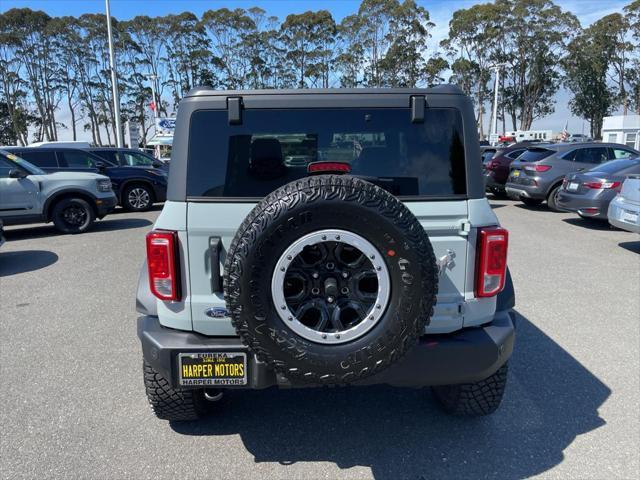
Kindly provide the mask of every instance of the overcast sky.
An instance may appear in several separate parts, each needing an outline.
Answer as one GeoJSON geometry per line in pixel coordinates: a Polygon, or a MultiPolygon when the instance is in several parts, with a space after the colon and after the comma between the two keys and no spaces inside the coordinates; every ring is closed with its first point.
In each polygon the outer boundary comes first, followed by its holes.
{"type": "MultiPolygon", "coordinates": [[[[326,0],[322,2],[305,0],[237,0],[233,1],[213,0],[111,0],[111,14],[118,19],[129,19],[137,15],[159,16],[186,11],[191,11],[199,16],[206,10],[225,7],[230,8],[247,8],[258,5],[269,13],[283,19],[289,14],[325,8],[331,11],[336,21],[340,21],[343,17],[357,11],[360,1],[354,0],[326,0]]],[[[105,4],[104,0],[0,0],[0,12],[16,7],[27,7],[38,10],[43,10],[52,16],[72,15],[78,16],[84,13],[104,13],[105,4]]],[[[575,14],[584,27],[611,13],[620,12],[632,0],[554,0],[562,8],[575,14]]],[[[416,0],[429,11],[432,20],[436,25],[432,31],[431,50],[447,35],[449,21],[453,11],[483,2],[474,0],[416,0]]],[[[589,132],[589,124],[571,115],[568,105],[569,95],[566,91],[561,91],[557,94],[555,113],[544,118],[534,121],[532,129],[550,129],[555,132],[561,130],[567,121],[571,133],[589,132]]],[[[69,111],[62,110],[58,112],[59,121],[68,125],[70,120],[69,111]]],[[[60,140],[71,140],[71,129],[59,131],[60,140]]],[[[87,133],[81,140],[90,140],[90,133],[87,133]]],[[[485,130],[488,130],[488,118],[485,122],[485,130]]],[[[506,129],[510,128],[509,121],[506,129]]]]}

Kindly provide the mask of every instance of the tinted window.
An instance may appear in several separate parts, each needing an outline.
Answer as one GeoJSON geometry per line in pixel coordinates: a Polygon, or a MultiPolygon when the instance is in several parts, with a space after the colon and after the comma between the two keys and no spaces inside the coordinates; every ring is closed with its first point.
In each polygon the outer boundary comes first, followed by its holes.
{"type": "Polygon", "coordinates": [[[523,162],[536,162],[541,160],[549,156],[554,152],[551,150],[539,148],[530,148],[525,151],[518,157],[518,161],[523,162]]]}
{"type": "Polygon", "coordinates": [[[577,149],[574,160],[580,163],[586,163],[597,164],[605,162],[609,160],[608,155],[607,148],[601,147],[597,147],[593,148],[589,148],[577,149]]]}
{"type": "Polygon", "coordinates": [[[514,159],[521,155],[524,151],[524,149],[518,149],[520,150],[515,150],[511,152],[509,152],[506,156],[511,159],[514,159]]]}
{"type": "Polygon", "coordinates": [[[34,150],[22,150],[17,153],[18,156],[37,166],[41,168],[58,168],[58,164],[56,159],[55,152],[51,151],[38,151],[34,150]]]}
{"type": "Polygon", "coordinates": [[[92,153],[107,161],[114,165],[117,165],[118,163],[116,156],[116,152],[110,151],[92,151],[92,153]]]}
{"type": "Polygon", "coordinates": [[[617,160],[610,161],[598,166],[591,169],[591,171],[595,171],[610,174],[615,174],[619,172],[635,165],[640,165],[640,160],[628,160],[623,159],[617,160]]]}
{"type": "Polygon", "coordinates": [[[69,168],[95,168],[94,160],[89,154],[80,150],[65,150],[58,153],[69,168]]]}
{"type": "Polygon", "coordinates": [[[261,197],[289,182],[307,176],[307,164],[317,161],[342,161],[351,163],[352,175],[363,177],[398,195],[410,196],[419,195],[439,196],[466,193],[464,146],[461,115],[454,109],[426,109],[424,123],[411,123],[409,109],[301,109],[297,110],[248,110],[244,112],[242,125],[229,126],[226,111],[198,111],[191,116],[187,194],[191,196],[230,197],[261,197]]]}
{"type": "Polygon", "coordinates": [[[119,152],[118,155],[120,165],[137,166],[147,166],[145,167],[153,166],[154,160],[142,154],[125,152],[119,152]]]}
{"type": "Polygon", "coordinates": [[[0,178],[7,178],[9,177],[9,173],[12,169],[16,168],[12,163],[5,159],[1,157],[0,158],[0,178]]]}

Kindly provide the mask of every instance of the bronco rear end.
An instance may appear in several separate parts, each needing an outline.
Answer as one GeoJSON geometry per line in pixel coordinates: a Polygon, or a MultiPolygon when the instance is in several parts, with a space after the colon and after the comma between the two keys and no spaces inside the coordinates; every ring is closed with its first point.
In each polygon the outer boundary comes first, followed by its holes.
{"type": "Polygon", "coordinates": [[[225,389],[305,386],[386,384],[408,387],[433,387],[436,398],[447,412],[484,415],[498,408],[506,383],[507,361],[514,347],[513,290],[506,266],[508,236],[485,199],[476,129],[471,103],[456,87],[443,86],[430,89],[217,92],[210,89],[194,89],[180,104],[173,149],[167,202],[147,240],[147,263],[141,272],[137,301],[147,394],[157,416],[171,420],[188,420],[202,416],[225,389]]]}

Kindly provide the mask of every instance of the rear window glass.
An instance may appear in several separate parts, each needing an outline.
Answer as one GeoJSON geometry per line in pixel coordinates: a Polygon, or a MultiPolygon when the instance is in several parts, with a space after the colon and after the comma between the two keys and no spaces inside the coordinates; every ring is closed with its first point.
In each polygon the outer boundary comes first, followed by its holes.
{"type": "Polygon", "coordinates": [[[549,156],[554,153],[552,150],[535,148],[532,148],[525,151],[518,157],[518,161],[523,162],[536,162],[541,160],[549,156]]]}
{"type": "Polygon", "coordinates": [[[595,171],[610,174],[614,174],[620,171],[628,168],[633,166],[640,165],[640,160],[630,160],[623,159],[619,160],[615,160],[604,163],[593,168],[592,171],[595,171]]]}
{"type": "Polygon", "coordinates": [[[262,197],[288,182],[307,176],[307,164],[317,161],[338,161],[349,162],[352,169],[351,174],[375,183],[398,196],[448,196],[466,193],[464,142],[461,116],[457,109],[426,109],[424,123],[411,123],[409,109],[316,109],[276,110],[244,110],[242,125],[229,125],[226,111],[197,111],[191,116],[188,169],[187,195],[194,197],[262,197]]]}

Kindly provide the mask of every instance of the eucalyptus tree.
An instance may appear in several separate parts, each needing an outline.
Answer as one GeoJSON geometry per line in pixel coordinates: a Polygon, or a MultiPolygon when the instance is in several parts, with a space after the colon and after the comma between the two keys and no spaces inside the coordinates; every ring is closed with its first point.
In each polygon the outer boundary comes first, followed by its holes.
{"type": "Polygon", "coordinates": [[[440,43],[446,49],[451,57],[456,58],[453,71],[456,79],[463,82],[462,88],[470,95],[474,97],[477,110],[476,116],[480,137],[484,137],[483,117],[488,91],[487,84],[491,75],[492,54],[502,32],[500,23],[503,13],[497,5],[490,3],[475,5],[467,9],[462,9],[455,11],[449,24],[448,37],[440,43]]]}
{"type": "Polygon", "coordinates": [[[328,87],[330,66],[333,45],[337,31],[337,27],[331,14],[326,10],[321,10],[316,12],[308,11],[301,14],[291,14],[287,16],[280,29],[280,38],[283,46],[286,50],[286,58],[288,62],[288,66],[295,76],[295,87],[304,88],[308,86],[319,86],[328,87]]]}

